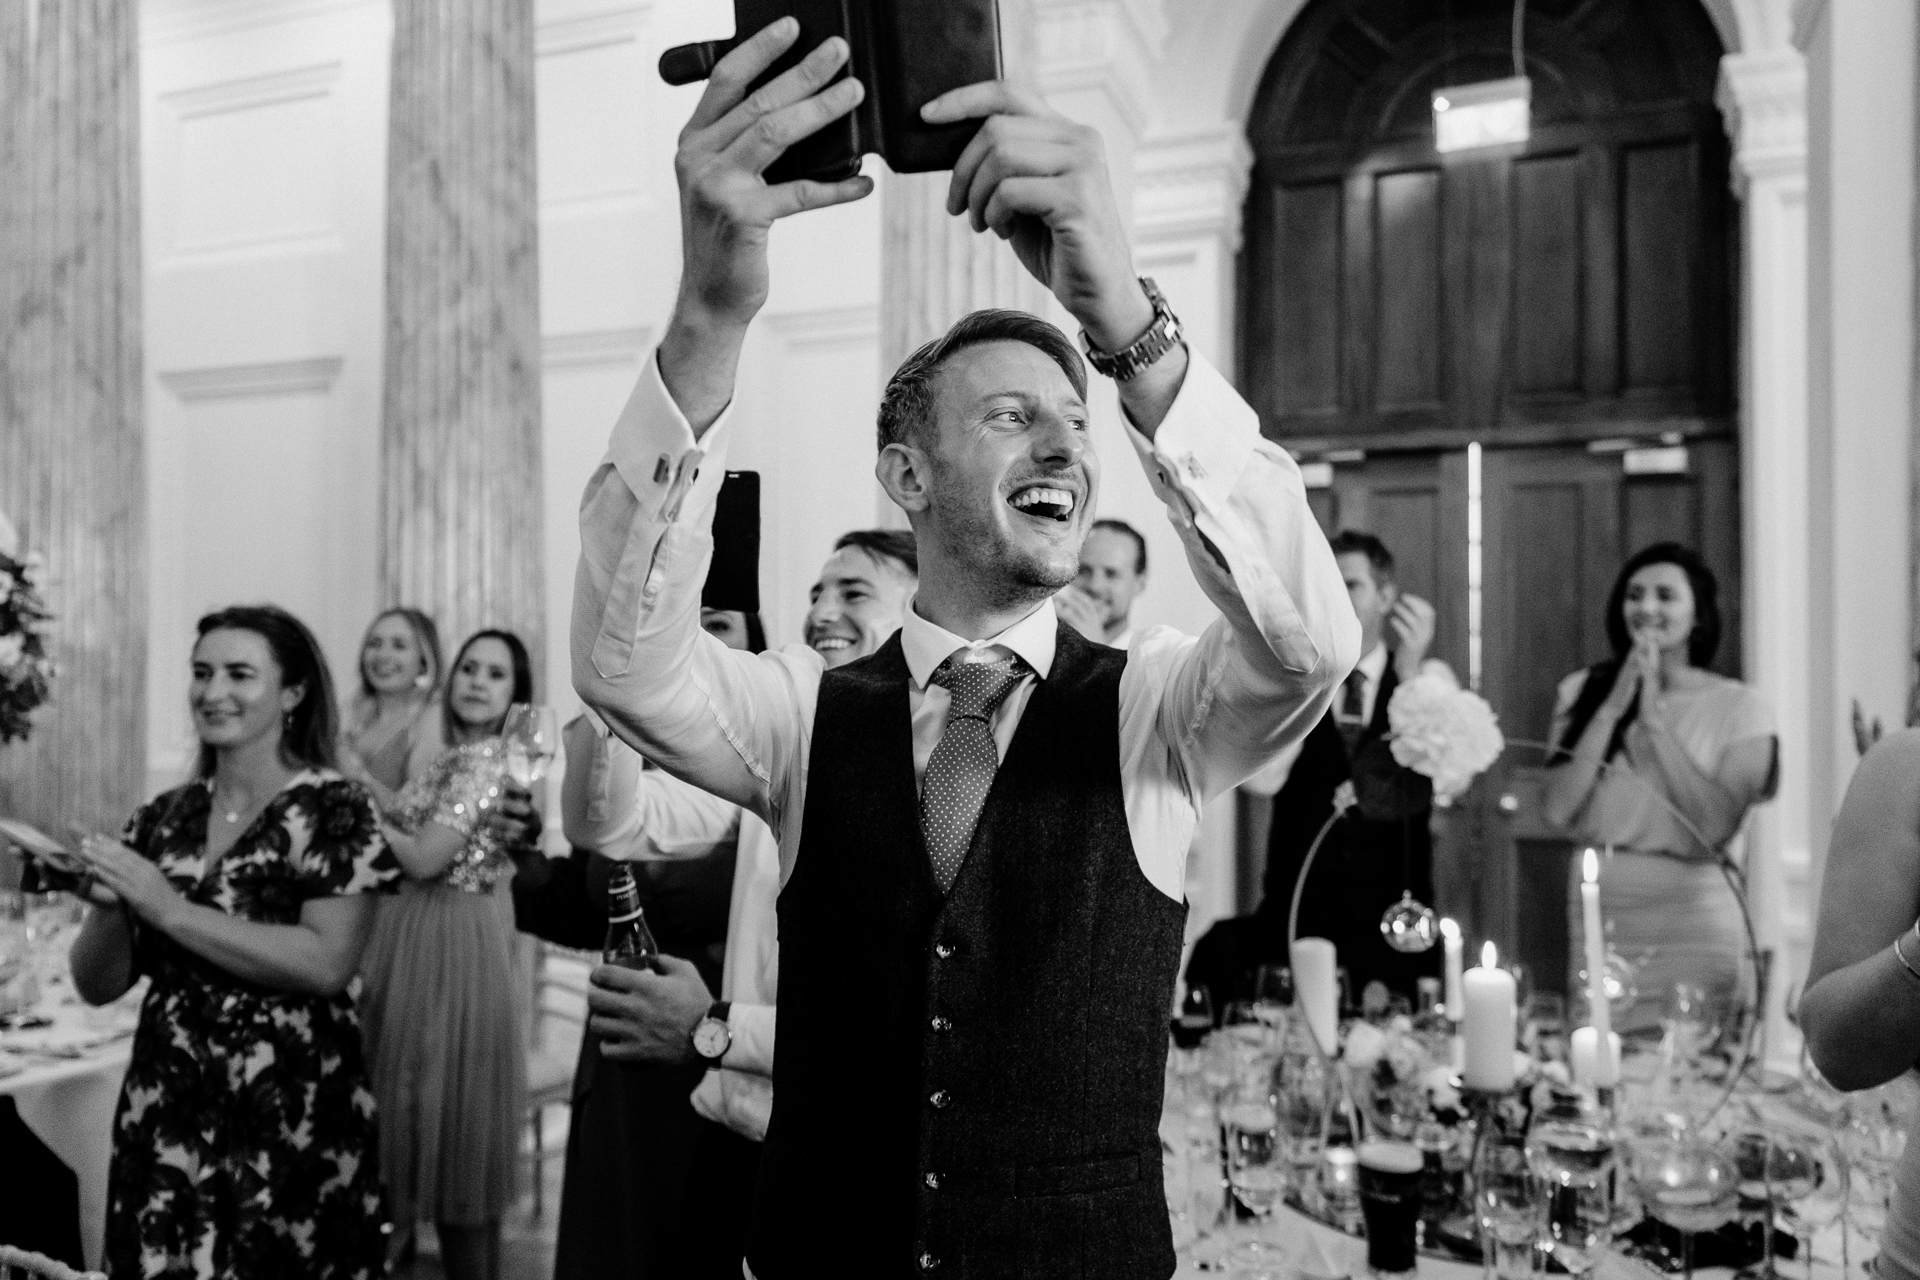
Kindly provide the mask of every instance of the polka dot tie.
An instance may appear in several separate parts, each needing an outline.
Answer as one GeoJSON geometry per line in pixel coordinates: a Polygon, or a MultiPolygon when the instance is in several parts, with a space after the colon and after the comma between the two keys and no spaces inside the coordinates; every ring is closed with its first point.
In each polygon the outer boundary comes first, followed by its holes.
{"type": "Polygon", "coordinates": [[[943,893],[949,891],[964,859],[999,763],[990,718],[995,709],[1023,676],[1017,660],[967,664],[949,659],[932,676],[930,682],[949,689],[951,700],[943,734],[928,760],[921,791],[921,821],[935,877],[943,893]]]}

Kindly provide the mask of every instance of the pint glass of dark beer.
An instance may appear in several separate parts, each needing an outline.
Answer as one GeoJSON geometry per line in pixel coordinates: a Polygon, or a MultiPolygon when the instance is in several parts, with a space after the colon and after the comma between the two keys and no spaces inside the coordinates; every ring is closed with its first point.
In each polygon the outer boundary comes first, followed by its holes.
{"type": "Polygon", "coordinates": [[[1376,1277],[1408,1277],[1415,1271],[1416,1229],[1422,1203],[1423,1156],[1415,1146],[1402,1142],[1372,1141],[1362,1143],[1357,1150],[1361,1206],[1367,1239],[1369,1273],[1376,1277]]]}

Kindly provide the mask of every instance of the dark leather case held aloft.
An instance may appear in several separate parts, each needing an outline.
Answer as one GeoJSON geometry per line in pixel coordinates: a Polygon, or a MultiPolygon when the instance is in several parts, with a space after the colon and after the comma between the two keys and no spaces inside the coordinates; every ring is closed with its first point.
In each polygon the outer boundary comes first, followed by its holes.
{"type": "Polygon", "coordinates": [[[660,74],[671,85],[705,79],[719,60],[744,38],[786,15],[799,20],[800,35],[790,50],[755,83],[756,88],[787,70],[826,39],[836,35],[846,38],[852,54],[846,71],[864,82],[868,93],[857,110],[791,147],[765,174],[769,183],[804,178],[833,181],[857,174],[864,153],[878,153],[896,173],[950,170],[979,126],[977,119],[937,127],[922,122],[918,113],[926,103],[952,89],[1002,76],[997,0],[734,0],[736,34],[733,38],[671,48],[660,59],[660,74]]]}

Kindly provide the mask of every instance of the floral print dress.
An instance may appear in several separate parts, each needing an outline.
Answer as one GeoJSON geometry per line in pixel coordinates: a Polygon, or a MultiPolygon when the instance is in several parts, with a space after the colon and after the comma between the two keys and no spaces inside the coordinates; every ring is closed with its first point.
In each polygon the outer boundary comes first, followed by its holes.
{"type": "MultiPolygon", "coordinates": [[[[112,1276],[353,1280],[385,1275],[384,1214],[378,1172],[374,1098],[368,1086],[354,1004],[350,995],[317,996],[266,988],[238,978],[149,927],[135,926],[135,971],[150,978],[115,1121],[106,1242],[106,1268],[112,1276]]],[[[203,779],[165,793],[138,809],[125,830],[124,842],[153,861],[188,900],[253,922],[294,925],[309,898],[388,891],[401,876],[364,788],[329,771],[308,769],[292,778],[209,872],[204,863],[212,783],[203,779]]]]}

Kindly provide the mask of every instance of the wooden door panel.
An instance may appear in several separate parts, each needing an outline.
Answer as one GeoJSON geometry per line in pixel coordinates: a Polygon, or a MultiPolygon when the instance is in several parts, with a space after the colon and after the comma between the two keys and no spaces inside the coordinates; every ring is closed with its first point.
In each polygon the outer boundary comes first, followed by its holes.
{"type": "Polygon", "coordinates": [[[1274,323],[1270,344],[1256,357],[1255,376],[1271,389],[1270,409],[1278,415],[1337,415],[1340,410],[1340,309],[1342,262],[1343,183],[1336,181],[1274,188],[1272,224],[1277,253],[1271,287],[1274,323]]]}
{"type": "Polygon", "coordinates": [[[1583,203],[1586,160],[1577,154],[1525,158],[1515,162],[1513,177],[1513,311],[1526,320],[1515,328],[1512,358],[1512,390],[1516,397],[1578,397],[1583,391],[1584,301],[1582,285],[1583,203]]]}
{"type": "Polygon", "coordinates": [[[1692,384],[1696,370],[1696,334],[1700,319],[1695,287],[1701,215],[1697,175],[1699,164],[1697,143],[1691,138],[1626,147],[1622,155],[1621,267],[1623,274],[1623,326],[1625,334],[1625,386],[1630,392],[1674,390],[1692,384]]]}
{"type": "Polygon", "coordinates": [[[1373,287],[1375,324],[1372,401],[1375,412],[1438,411],[1445,397],[1442,384],[1443,349],[1446,327],[1442,306],[1440,172],[1432,169],[1378,175],[1374,180],[1373,287]]]}

